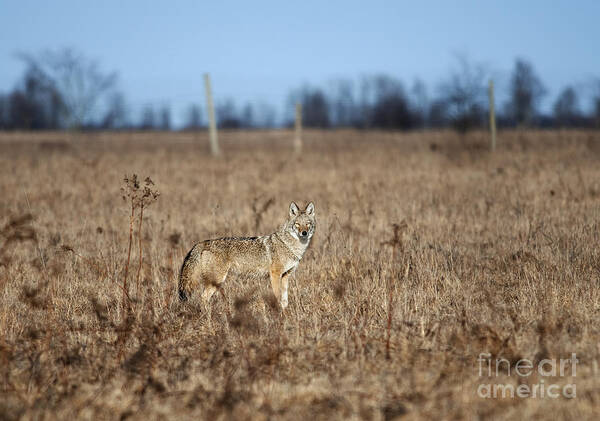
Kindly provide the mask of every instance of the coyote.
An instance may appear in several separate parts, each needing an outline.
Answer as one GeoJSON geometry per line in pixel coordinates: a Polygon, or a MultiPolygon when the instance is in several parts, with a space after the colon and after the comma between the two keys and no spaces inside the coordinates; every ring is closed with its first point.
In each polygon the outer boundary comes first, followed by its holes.
{"type": "Polygon", "coordinates": [[[314,204],[310,202],[302,212],[295,203],[291,202],[289,209],[289,217],[278,230],[271,234],[259,237],[237,237],[208,240],[195,244],[184,259],[179,278],[179,299],[185,302],[200,280],[204,285],[202,299],[207,305],[215,291],[225,280],[230,269],[246,273],[270,275],[271,286],[274,294],[284,310],[288,304],[288,286],[289,276],[295,271],[307,248],[314,233],[316,224],[314,204]]]}

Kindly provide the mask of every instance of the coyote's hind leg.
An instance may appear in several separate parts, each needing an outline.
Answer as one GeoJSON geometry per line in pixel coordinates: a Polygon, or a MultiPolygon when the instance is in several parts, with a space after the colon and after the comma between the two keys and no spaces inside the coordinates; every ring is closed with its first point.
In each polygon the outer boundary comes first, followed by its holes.
{"type": "Polygon", "coordinates": [[[225,280],[229,270],[229,266],[227,263],[218,261],[210,251],[204,251],[202,255],[202,279],[204,286],[204,290],[202,294],[202,298],[205,304],[208,305],[212,296],[217,289],[221,287],[221,285],[225,280]]]}

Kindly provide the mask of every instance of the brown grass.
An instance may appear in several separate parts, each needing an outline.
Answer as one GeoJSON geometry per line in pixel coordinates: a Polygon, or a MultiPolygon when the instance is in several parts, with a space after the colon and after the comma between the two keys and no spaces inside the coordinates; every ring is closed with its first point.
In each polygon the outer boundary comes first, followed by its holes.
{"type": "MultiPolygon", "coordinates": [[[[513,418],[593,419],[599,415],[600,293],[599,274],[600,134],[596,132],[500,132],[498,153],[488,155],[484,133],[461,138],[451,133],[305,132],[305,152],[296,158],[291,151],[291,131],[221,133],[224,158],[210,159],[205,134],[124,134],[4,133],[0,140],[0,418],[117,419],[197,418],[212,419],[354,419],[513,418]],[[195,241],[216,236],[267,233],[283,220],[290,201],[315,202],[318,221],[316,236],[291,285],[290,307],[281,315],[265,279],[233,278],[206,310],[195,293],[191,301],[180,305],[174,288],[183,257],[195,241]],[[515,364],[521,358],[532,359],[579,357],[576,376],[545,378],[546,383],[576,383],[577,398],[478,398],[477,387],[482,383],[535,384],[540,376],[479,377],[477,356],[484,351],[515,364]],[[132,263],[143,252],[139,288],[129,288],[131,307],[120,307],[129,235],[130,210],[118,191],[125,173],[151,177],[162,196],[144,212],[142,236],[133,238],[132,263]]],[[[135,284],[138,266],[128,276],[135,284]]]]}

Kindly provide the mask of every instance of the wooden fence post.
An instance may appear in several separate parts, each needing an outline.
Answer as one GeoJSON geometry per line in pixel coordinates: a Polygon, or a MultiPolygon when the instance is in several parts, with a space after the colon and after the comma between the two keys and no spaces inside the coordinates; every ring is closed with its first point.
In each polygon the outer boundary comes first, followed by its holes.
{"type": "Polygon", "coordinates": [[[296,154],[300,153],[302,149],[302,104],[297,102],[295,112],[295,129],[294,148],[296,154]]]}
{"type": "Polygon", "coordinates": [[[210,77],[208,73],[205,73],[204,76],[206,99],[208,115],[209,123],[209,134],[211,153],[214,156],[219,156],[220,154],[217,135],[217,129],[216,125],[214,107],[211,88],[210,77]]]}
{"type": "Polygon", "coordinates": [[[491,152],[495,151],[496,147],[496,124],[495,115],[494,92],[494,84],[492,79],[490,79],[489,84],[489,120],[491,136],[491,152]]]}

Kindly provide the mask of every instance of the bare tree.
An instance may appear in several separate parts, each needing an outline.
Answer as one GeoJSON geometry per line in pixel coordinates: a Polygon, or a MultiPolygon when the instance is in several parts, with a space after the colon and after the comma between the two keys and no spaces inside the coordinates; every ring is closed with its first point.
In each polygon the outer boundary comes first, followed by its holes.
{"type": "Polygon", "coordinates": [[[128,116],[128,108],[123,93],[119,92],[115,92],[109,97],[107,110],[102,120],[101,127],[105,129],[121,129],[125,128],[129,125],[128,116]]]}
{"type": "Polygon", "coordinates": [[[519,126],[531,126],[537,117],[539,104],[546,92],[544,85],[536,74],[531,64],[523,59],[517,59],[515,65],[510,82],[510,98],[507,107],[507,113],[514,121],[519,126]]]}
{"type": "Polygon", "coordinates": [[[578,96],[575,90],[572,86],[568,86],[562,90],[555,102],[553,107],[555,122],[559,127],[569,127],[576,126],[582,123],[582,118],[579,106],[578,96]]]}
{"type": "Polygon", "coordinates": [[[161,107],[159,114],[159,129],[165,131],[169,131],[171,128],[171,117],[170,108],[166,105],[165,105],[161,107]]]}
{"type": "Polygon", "coordinates": [[[38,79],[59,94],[66,126],[70,128],[79,128],[89,123],[99,99],[113,87],[117,78],[116,73],[105,73],[101,71],[97,62],[86,58],[81,54],[71,49],[65,49],[57,51],[47,51],[37,57],[22,53],[17,56],[26,63],[30,70],[38,79]]]}
{"type": "Polygon", "coordinates": [[[23,80],[15,90],[8,96],[7,126],[11,128],[34,129],[59,128],[60,124],[60,117],[59,116],[62,105],[59,95],[45,79],[40,74],[29,68],[26,71],[23,80]]]}
{"type": "Polygon", "coordinates": [[[592,116],[591,116],[594,127],[600,128],[600,78],[594,81],[593,95],[592,98],[592,116]]]}
{"type": "Polygon", "coordinates": [[[440,128],[445,127],[449,124],[449,120],[446,101],[441,100],[437,99],[432,101],[428,108],[427,112],[428,118],[428,127],[436,128],[440,128]]]}
{"type": "Polygon", "coordinates": [[[200,106],[196,104],[191,104],[188,108],[186,112],[185,129],[196,130],[203,126],[202,115],[202,111],[200,106]]]}
{"type": "Polygon", "coordinates": [[[428,112],[429,104],[427,94],[427,89],[423,81],[419,79],[416,79],[413,84],[411,91],[412,101],[414,105],[413,107],[416,120],[416,125],[422,128],[426,127],[428,123],[428,112]]]}
{"type": "Polygon", "coordinates": [[[220,128],[241,128],[241,121],[238,115],[236,107],[234,101],[229,98],[221,102],[220,101],[216,107],[216,114],[218,123],[220,128]]]}
{"type": "Polygon", "coordinates": [[[294,118],[292,117],[295,113],[295,107],[297,103],[302,103],[302,114],[303,125],[306,127],[314,127],[325,128],[330,127],[331,121],[329,113],[329,106],[327,97],[323,90],[319,88],[306,85],[301,88],[290,93],[287,103],[288,117],[289,122],[293,122],[294,118]]]}
{"type": "Polygon", "coordinates": [[[251,128],[255,126],[255,114],[254,109],[251,103],[247,103],[244,107],[242,111],[241,118],[241,127],[247,128],[251,128]]]}
{"type": "Polygon", "coordinates": [[[140,128],[144,130],[153,130],[157,127],[156,116],[154,108],[152,105],[146,105],[142,111],[141,119],[140,128]]]}
{"type": "Polygon", "coordinates": [[[329,103],[331,108],[330,114],[332,118],[332,123],[338,127],[350,127],[354,125],[356,115],[356,108],[353,85],[352,81],[348,79],[338,79],[331,82],[330,93],[330,99],[329,103]]]}
{"type": "Polygon", "coordinates": [[[10,110],[8,97],[6,95],[0,94],[0,130],[3,129],[8,129],[9,127],[9,117],[8,119],[9,114],[9,110],[10,110]]]}
{"type": "Polygon", "coordinates": [[[401,81],[392,77],[384,75],[362,76],[359,82],[359,95],[355,94],[354,85],[350,80],[344,79],[335,80],[329,84],[328,95],[321,89],[306,85],[290,94],[288,98],[287,111],[288,123],[292,121],[296,103],[302,103],[303,123],[306,127],[349,127],[370,128],[374,127],[392,129],[409,129],[417,126],[420,121],[401,81]]]}
{"type": "Polygon", "coordinates": [[[485,119],[485,103],[487,72],[483,65],[471,63],[466,56],[456,56],[456,66],[451,72],[447,79],[440,86],[441,99],[445,105],[446,109],[446,114],[455,128],[461,132],[465,132],[474,127],[481,126],[485,119]]]}
{"type": "Polygon", "coordinates": [[[371,116],[372,120],[370,125],[374,127],[389,129],[409,129],[415,126],[415,120],[408,97],[401,81],[391,77],[383,75],[378,75],[371,79],[374,89],[375,98],[372,107],[371,116]]]}

